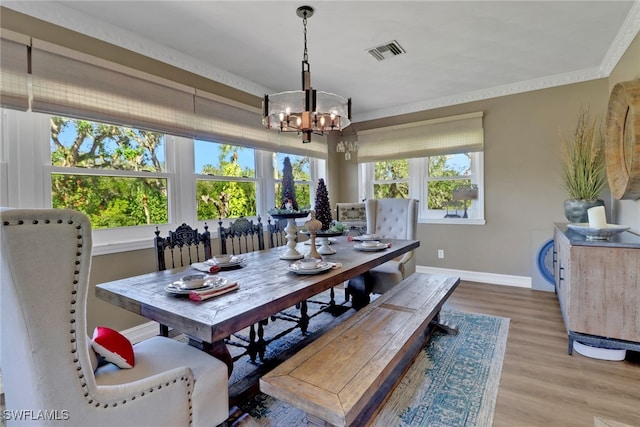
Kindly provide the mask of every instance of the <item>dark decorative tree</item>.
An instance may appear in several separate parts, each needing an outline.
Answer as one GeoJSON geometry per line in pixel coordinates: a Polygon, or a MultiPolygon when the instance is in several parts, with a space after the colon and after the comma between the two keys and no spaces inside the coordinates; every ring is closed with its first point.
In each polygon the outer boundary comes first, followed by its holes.
{"type": "Polygon", "coordinates": [[[296,200],[294,179],[292,166],[289,157],[285,157],[283,163],[283,174],[282,181],[281,198],[281,202],[280,209],[287,209],[287,203],[290,202],[292,206],[291,205],[291,209],[298,212],[298,204],[296,200]]]}
{"type": "Polygon", "coordinates": [[[316,219],[322,223],[322,227],[321,230],[329,230],[332,226],[332,216],[327,189],[323,178],[319,178],[318,185],[316,190],[315,205],[316,219]]]}

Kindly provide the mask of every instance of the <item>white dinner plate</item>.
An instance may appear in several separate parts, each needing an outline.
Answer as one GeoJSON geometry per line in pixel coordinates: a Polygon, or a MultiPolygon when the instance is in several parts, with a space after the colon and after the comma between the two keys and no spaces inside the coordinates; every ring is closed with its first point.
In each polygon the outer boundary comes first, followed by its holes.
{"type": "Polygon", "coordinates": [[[330,263],[324,262],[319,263],[317,268],[310,269],[306,268],[302,268],[299,262],[294,262],[288,266],[289,271],[294,272],[298,274],[306,274],[308,275],[321,273],[326,271],[332,268],[334,266],[330,263]]]}
{"type": "Polygon", "coordinates": [[[233,255],[228,262],[222,263],[218,263],[214,260],[213,259],[205,261],[205,265],[206,264],[210,266],[216,265],[216,264],[223,268],[228,267],[232,267],[240,265],[246,259],[242,256],[233,255]]]}
{"type": "Polygon", "coordinates": [[[295,268],[303,270],[315,270],[320,269],[324,267],[326,263],[322,261],[319,261],[312,265],[305,265],[300,261],[298,261],[293,264],[295,264],[295,268]]]}
{"type": "Polygon", "coordinates": [[[376,234],[364,234],[366,235],[357,236],[353,236],[352,239],[358,241],[362,241],[377,240],[381,239],[381,236],[376,234]]]}
{"type": "Polygon", "coordinates": [[[383,243],[378,243],[378,245],[371,245],[355,244],[354,247],[355,249],[365,251],[378,251],[383,250],[388,248],[388,245],[383,243]]]}
{"type": "Polygon", "coordinates": [[[210,279],[204,282],[204,286],[198,288],[192,289],[184,289],[180,288],[180,280],[167,285],[164,288],[165,291],[172,294],[181,295],[188,295],[191,290],[196,290],[201,291],[213,289],[226,285],[227,281],[226,278],[219,277],[210,279]]]}

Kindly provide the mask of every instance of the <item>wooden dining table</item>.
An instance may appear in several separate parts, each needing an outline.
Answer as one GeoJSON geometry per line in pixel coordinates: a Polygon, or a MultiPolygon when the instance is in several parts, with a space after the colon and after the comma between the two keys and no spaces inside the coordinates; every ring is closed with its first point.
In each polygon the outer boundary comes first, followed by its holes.
{"type": "MultiPolygon", "coordinates": [[[[165,286],[199,271],[192,267],[159,271],[96,285],[96,296],[103,300],[183,333],[190,338],[190,343],[200,343],[202,349],[225,361],[232,371],[233,363],[224,341],[229,336],[346,281],[418,247],[420,242],[416,240],[381,239],[380,243],[387,243],[389,247],[377,251],[356,249],[357,241],[351,241],[342,235],[331,244],[337,253],[323,257],[325,261],[336,264],[333,268],[317,274],[301,274],[291,271],[290,265],[296,261],[279,259],[285,246],[243,254],[244,261],[235,268],[223,269],[214,275],[239,284],[238,290],[202,301],[192,301],[187,296],[168,293],[165,286]]],[[[300,241],[295,247],[301,254],[308,254],[310,246],[300,241]]]]}

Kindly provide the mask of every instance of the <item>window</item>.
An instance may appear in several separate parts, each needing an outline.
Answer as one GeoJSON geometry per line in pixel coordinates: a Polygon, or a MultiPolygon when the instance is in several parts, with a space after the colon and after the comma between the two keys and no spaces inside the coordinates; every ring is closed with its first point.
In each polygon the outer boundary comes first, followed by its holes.
{"type": "Polygon", "coordinates": [[[26,36],[8,40],[3,32],[1,75],[5,77],[0,88],[7,109],[2,109],[2,131],[0,135],[0,203],[19,208],[70,207],[89,213],[94,225],[94,254],[149,248],[157,225],[162,234],[184,222],[202,228],[205,222],[215,231],[217,218],[245,215],[266,217],[268,209],[275,206],[274,153],[280,151],[301,157],[297,179],[301,202],[309,205],[314,182],[325,177],[327,152],[326,137],[319,137],[304,145],[297,135],[266,132],[261,124],[261,110],[188,85],[175,82],[91,55],[26,36]],[[53,135],[51,115],[83,118],[71,120],[53,135]]]}
{"type": "Polygon", "coordinates": [[[405,159],[401,160],[394,160],[375,162],[374,166],[373,195],[374,198],[405,198],[409,197],[409,177],[408,160],[405,159]]]}
{"type": "Polygon", "coordinates": [[[257,187],[255,150],[248,148],[211,142],[196,140],[194,146],[195,172],[197,176],[196,185],[197,217],[202,221],[223,218],[236,218],[242,216],[257,216],[257,187]]]}
{"type": "Polygon", "coordinates": [[[284,156],[290,157],[293,166],[298,199],[302,206],[312,206],[315,189],[314,183],[320,178],[326,178],[326,164],[325,159],[282,152],[278,153],[233,145],[199,140],[120,126],[31,112],[2,109],[2,132],[0,136],[0,188],[6,189],[0,196],[3,205],[21,208],[67,207],[86,212],[95,224],[93,238],[95,255],[150,247],[157,225],[163,234],[184,222],[201,229],[206,221],[214,236],[219,216],[218,208],[213,202],[203,203],[224,193],[230,194],[227,218],[241,215],[260,216],[266,221],[268,210],[276,205],[284,156]]]}
{"type": "Polygon", "coordinates": [[[364,198],[398,197],[419,199],[420,203],[419,221],[426,222],[484,224],[483,153],[483,140],[482,113],[471,113],[463,115],[358,132],[360,149],[358,159],[362,164],[360,170],[360,192],[364,198]]]}
{"type": "Polygon", "coordinates": [[[420,218],[422,222],[463,223],[484,223],[484,214],[482,188],[482,152],[474,152],[409,159],[381,161],[362,164],[360,169],[362,194],[364,198],[414,198],[420,201],[420,218]]]}
{"type": "Polygon", "coordinates": [[[311,177],[311,158],[303,156],[281,153],[274,153],[273,158],[274,163],[273,168],[274,173],[273,177],[275,184],[274,190],[275,192],[276,204],[279,208],[281,200],[283,167],[285,158],[289,158],[292,168],[295,186],[295,194],[299,209],[311,208],[311,192],[313,187],[311,177]]]}
{"type": "Polygon", "coordinates": [[[167,177],[165,173],[165,136],[160,133],[83,120],[52,116],[50,120],[51,198],[52,207],[73,209],[81,211],[88,215],[94,229],[168,223],[167,177]]]}
{"type": "Polygon", "coordinates": [[[467,218],[482,219],[481,210],[478,200],[479,193],[478,188],[478,166],[474,167],[479,161],[480,153],[462,153],[451,155],[431,156],[426,159],[426,172],[424,189],[426,193],[422,199],[428,201],[424,217],[432,219],[443,218],[467,218]]]}

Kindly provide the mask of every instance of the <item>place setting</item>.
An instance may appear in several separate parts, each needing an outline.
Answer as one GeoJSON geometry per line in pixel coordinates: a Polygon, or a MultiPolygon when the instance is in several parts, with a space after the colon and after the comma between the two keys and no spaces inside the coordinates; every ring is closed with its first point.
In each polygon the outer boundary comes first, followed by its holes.
{"type": "Polygon", "coordinates": [[[342,265],[338,263],[328,262],[321,259],[313,258],[306,258],[292,263],[288,265],[288,270],[297,274],[310,275],[322,273],[327,271],[333,268],[337,268],[342,265]]]}
{"type": "Polygon", "coordinates": [[[235,255],[217,255],[212,258],[203,262],[192,263],[191,266],[196,269],[203,272],[208,273],[215,273],[221,269],[230,269],[235,268],[242,267],[245,260],[245,256],[235,255]]]}
{"type": "Polygon", "coordinates": [[[211,276],[206,274],[194,274],[185,276],[180,279],[165,286],[164,289],[167,293],[178,295],[188,295],[193,290],[199,290],[199,291],[215,289],[222,287],[227,284],[227,279],[220,277],[211,276]]]}
{"type": "Polygon", "coordinates": [[[239,288],[238,282],[229,282],[227,278],[211,276],[206,274],[195,274],[186,276],[176,281],[165,286],[164,290],[170,294],[177,296],[188,296],[190,300],[197,301],[201,301],[233,291],[239,288]]]}
{"type": "Polygon", "coordinates": [[[378,240],[364,240],[354,245],[354,248],[361,251],[379,251],[384,250],[390,247],[390,243],[382,243],[378,240]]]}

